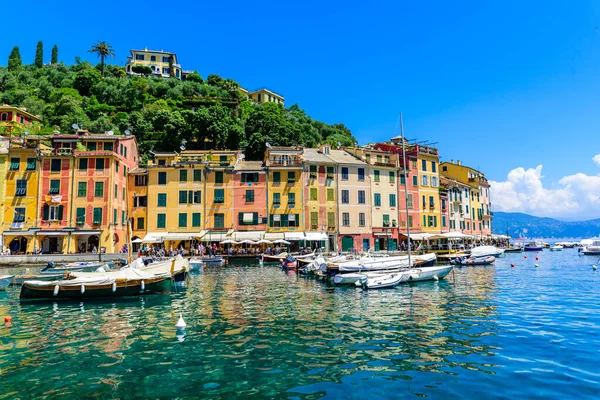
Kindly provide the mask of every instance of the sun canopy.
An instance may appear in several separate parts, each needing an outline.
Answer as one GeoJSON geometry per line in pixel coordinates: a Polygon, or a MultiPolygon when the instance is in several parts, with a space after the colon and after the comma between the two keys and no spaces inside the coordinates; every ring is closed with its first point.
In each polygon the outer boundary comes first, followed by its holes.
{"type": "Polygon", "coordinates": [[[236,241],[231,239],[227,239],[220,242],[222,244],[236,244],[240,243],[236,241]]]}
{"type": "Polygon", "coordinates": [[[281,239],[277,240],[276,240],[272,243],[284,244],[288,245],[291,244],[291,243],[285,240],[281,239]]]}
{"type": "Polygon", "coordinates": [[[320,241],[327,240],[327,234],[320,232],[306,232],[305,240],[310,241],[320,241]]]}

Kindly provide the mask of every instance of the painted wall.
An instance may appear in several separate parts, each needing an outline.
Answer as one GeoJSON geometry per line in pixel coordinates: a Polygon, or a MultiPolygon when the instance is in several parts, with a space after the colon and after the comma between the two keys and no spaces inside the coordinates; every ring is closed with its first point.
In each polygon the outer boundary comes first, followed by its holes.
{"type": "Polygon", "coordinates": [[[254,171],[235,171],[233,174],[233,197],[234,195],[233,205],[234,213],[233,218],[234,228],[241,231],[258,230],[266,230],[266,224],[262,222],[267,216],[267,175],[265,171],[261,169],[254,171]],[[240,224],[240,213],[258,213],[258,224],[247,224],[242,221],[240,224]],[[258,173],[258,182],[249,183],[242,181],[242,173],[258,173]],[[253,191],[254,196],[253,201],[249,201],[245,194],[250,190],[253,191]]]}

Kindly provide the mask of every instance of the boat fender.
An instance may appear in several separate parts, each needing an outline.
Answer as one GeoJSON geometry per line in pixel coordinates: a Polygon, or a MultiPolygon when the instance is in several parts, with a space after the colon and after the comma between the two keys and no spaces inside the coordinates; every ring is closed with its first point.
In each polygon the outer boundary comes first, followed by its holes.
{"type": "Polygon", "coordinates": [[[595,272],[597,270],[597,266],[595,265],[594,264],[592,268],[595,272]]]}
{"type": "Polygon", "coordinates": [[[112,291],[113,293],[116,292],[117,286],[116,282],[113,282],[112,285],[112,291]]]}
{"type": "Polygon", "coordinates": [[[141,284],[141,290],[144,291],[145,289],[145,283],[142,279],[141,284]]]}
{"type": "Polygon", "coordinates": [[[539,264],[536,263],[535,266],[537,269],[539,266],[539,264]]]}
{"type": "Polygon", "coordinates": [[[59,291],[59,285],[57,285],[59,284],[55,285],[53,292],[53,296],[57,296],[59,291]]]}
{"type": "Polygon", "coordinates": [[[409,280],[413,280],[414,279],[412,275],[410,275],[408,279],[409,280]]]}
{"type": "Polygon", "coordinates": [[[85,285],[82,284],[81,287],[81,294],[84,294],[85,292],[85,285]]]}
{"type": "Polygon", "coordinates": [[[433,278],[434,281],[439,281],[439,279],[437,275],[434,275],[433,278]]]}

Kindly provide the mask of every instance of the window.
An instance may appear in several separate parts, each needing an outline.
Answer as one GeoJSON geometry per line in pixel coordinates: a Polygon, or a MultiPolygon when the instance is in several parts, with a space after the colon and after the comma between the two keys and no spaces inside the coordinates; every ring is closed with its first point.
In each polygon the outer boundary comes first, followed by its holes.
{"type": "Polygon", "coordinates": [[[381,195],[379,193],[375,193],[374,196],[374,206],[376,207],[380,207],[381,205],[381,195]]]}
{"type": "Polygon", "coordinates": [[[202,178],[202,170],[195,169],[194,171],[193,169],[193,181],[196,182],[201,182],[202,178]]]}
{"type": "Polygon", "coordinates": [[[96,170],[103,171],[105,168],[105,159],[101,158],[97,158],[99,159],[96,159],[96,170]]]}
{"type": "Polygon", "coordinates": [[[8,114],[6,113],[2,113],[1,116],[1,120],[3,121],[7,121],[8,119],[8,114]]]}
{"type": "Polygon", "coordinates": [[[310,213],[311,229],[318,229],[318,212],[312,212],[310,213]]]}
{"type": "Polygon", "coordinates": [[[119,154],[122,155],[123,155],[123,152],[124,148],[123,144],[120,144],[119,147],[119,154]]]}
{"type": "Polygon", "coordinates": [[[143,217],[139,217],[138,219],[137,217],[137,230],[143,230],[145,225],[145,219],[143,217]]]}
{"type": "Polygon", "coordinates": [[[254,190],[246,190],[245,199],[246,203],[253,203],[254,201],[254,190]]]}
{"type": "Polygon", "coordinates": [[[335,213],[333,212],[328,212],[327,215],[327,226],[330,227],[335,227],[335,213]]]}
{"type": "Polygon", "coordinates": [[[182,182],[187,182],[188,178],[188,171],[185,169],[183,169],[179,171],[179,181],[182,182]]]}
{"type": "Polygon", "coordinates": [[[310,188],[310,199],[311,201],[315,201],[318,200],[318,189],[316,188],[310,188]]]}
{"type": "Polygon", "coordinates": [[[333,179],[334,169],[334,167],[328,166],[326,169],[327,179],[333,179]]]}
{"type": "Polygon", "coordinates": [[[162,62],[164,63],[168,63],[170,62],[169,60],[169,56],[163,56],[162,58],[162,62]]]}
{"type": "Polygon", "coordinates": [[[348,167],[343,167],[341,168],[342,180],[348,180],[348,167]]]}
{"type": "Polygon", "coordinates": [[[422,186],[429,186],[429,177],[426,175],[422,175],[421,180],[422,178],[422,186]]]}
{"type": "Polygon", "coordinates": [[[87,182],[78,182],[78,189],[77,196],[80,197],[86,197],[87,195],[87,182]]]}
{"type": "Polygon", "coordinates": [[[95,142],[87,142],[87,150],[90,151],[96,151],[97,149],[97,143],[95,142]]]}
{"type": "Polygon", "coordinates": [[[358,168],[358,180],[360,181],[364,181],[365,179],[365,169],[363,168],[358,168]]]}
{"type": "Polygon", "coordinates": [[[49,207],[49,211],[48,220],[51,221],[62,221],[63,217],[63,206],[51,206],[49,207]]]}
{"type": "Polygon", "coordinates": [[[201,214],[199,213],[192,213],[192,227],[200,227],[201,225],[201,214]]]}
{"type": "Polygon", "coordinates": [[[166,171],[160,171],[162,172],[158,172],[158,184],[161,185],[166,185],[167,181],[167,175],[166,171]]]}
{"type": "Polygon", "coordinates": [[[134,185],[137,186],[146,186],[147,182],[147,176],[145,175],[135,175],[134,180],[134,185]]]}
{"type": "Polygon", "coordinates": [[[426,198],[423,194],[422,199],[422,204],[423,208],[425,208],[427,204],[426,203],[426,198]]]}
{"type": "Polygon", "coordinates": [[[164,159],[158,159],[157,161],[157,165],[160,166],[165,166],[166,164],[166,160],[164,159]]]}
{"type": "Polygon", "coordinates": [[[400,173],[400,183],[403,185],[407,184],[406,183],[406,174],[402,173],[401,175],[400,173]]]}
{"type": "Polygon", "coordinates": [[[183,228],[187,227],[187,213],[179,213],[178,220],[178,227],[183,228]]]}
{"type": "Polygon", "coordinates": [[[431,186],[434,187],[438,187],[438,177],[434,176],[432,176],[431,179],[431,186]]]}
{"type": "Polygon", "coordinates": [[[136,60],[140,60],[143,61],[144,59],[144,55],[142,54],[136,54],[135,57],[136,60]]]}
{"type": "Polygon", "coordinates": [[[413,227],[413,216],[409,215],[409,227],[413,227]]]}
{"type": "Polygon", "coordinates": [[[111,153],[114,149],[114,144],[111,142],[105,142],[103,146],[105,151],[111,151],[111,153]]]}
{"type": "Polygon", "coordinates": [[[289,193],[288,196],[288,205],[291,206],[295,206],[295,193],[289,193]]]}
{"type": "Polygon", "coordinates": [[[188,200],[188,191],[184,190],[180,191],[179,192],[179,204],[187,204],[188,200]]]}
{"type": "Polygon", "coordinates": [[[122,210],[121,215],[122,219],[121,217],[121,225],[125,225],[126,223],[125,210],[122,210]]]}
{"type": "Polygon", "coordinates": [[[27,190],[27,180],[23,179],[17,179],[16,182],[15,192],[15,196],[21,197],[26,196],[27,190]]]}
{"type": "Polygon", "coordinates": [[[11,158],[9,171],[10,170],[13,171],[18,171],[20,166],[20,159],[18,158],[11,158]]]}
{"type": "Polygon", "coordinates": [[[83,159],[79,159],[79,169],[83,171],[87,170],[88,168],[88,159],[86,158],[81,158],[83,159]]]}
{"type": "Polygon", "coordinates": [[[163,67],[162,72],[164,74],[168,74],[170,73],[170,69],[167,67],[163,67]]]}
{"type": "Polygon", "coordinates": [[[157,228],[166,228],[166,214],[160,213],[158,214],[157,215],[157,228]]]}
{"type": "Polygon", "coordinates": [[[346,226],[350,226],[350,214],[346,212],[342,213],[342,225],[348,227],[346,226]]]}
{"type": "MultiPolygon", "coordinates": [[[[288,226],[291,227],[295,227],[299,226],[298,223],[299,222],[298,215],[296,214],[290,214],[286,216],[288,217],[288,226]]],[[[284,221],[285,223],[285,220],[284,221]]]]}
{"type": "Polygon", "coordinates": [[[417,175],[413,175],[412,180],[412,182],[413,186],[417,186],[418,184],[418,179],[417,175]]]}
{"type": "Polygon", "coordinates": [[[366,192],[363,190],[359,190],[358,193],[358,204],[365,204],[366,202],[366,192]]]}
{"type": "Polygon", "coordinates": [[[309,170],[311,178],[316,178],[317,172],[317,166],[315,165],[310,165],[309,168],[309,170]]]}
{"type": "Polygon", "coordinates": [[[446,216],[442,216],[442,227],[446,227],[447,222],[446,221],[446,216]]]}
{"type": "Polygon", "coordinates": [[[273,172],[273,183],[276,184],[280,184],[280,172],[273,172]]]}
{"type": "Polygon", "coordinates": [[[221,171],[216,171],[215,174],[215,184],[222,184],[223,182],[223,172],[221,171]]]}
{"type": "Polygon", "coordinates": [[[280,193],[273,193],[273,204],[276,205],[280,205],[280,193]]]}
{"type": "Polygon", "coordinates": [[[125,201],[126,197],[126,190],[124,186],[122,189],[122,200],[125,201]]]}
{"type": "Polygon", "coordinates": [[[294,184],[296,179],[295,178],[295,171],[289,171],[288,174],[287,183],[290,184],[294,184]]]}
{"type": "Polygon", "coordinates": [[[281,227],[281,215],[271,215],[271,226],[274,227],[281,227]]]}
{"type": "Polygon", "coordinates": [[[76,223],[77,225],[81,225],[85,223],[85,219],[86,209],[84,208],[77,208],[76,211],[76,223]]]}
{"type": "Polygon", "coordinates": [[[427,171],[427,162],[426,160],[422,160],[422,171],[427,171]]]}
{"type": "Polygon", "coordinates": [[[93,209],[93,224],[100,224],[102,223],[103,215],[103,209],[100,207],[93,209]]]}
{"type": "Polygon", "coordinates": [[[380,182],[380,171],[378,170],[374,170],[374,182],[380,182]]]}
{"type": "Polygon", "coordinates": [[[97,197],[103,197],[104,195],[104,183],[102,182],[95,182],[95,187],[94,196],[97,197]]]}
{"type": "Polygon", "coordinates": [[[52,159],[51,162],[51,172],[55,173],[60,172],[61,166],[61,160],[59,159],[52,159]]]}
{"type": "Polygon", "coordinates": [[[114,198],[117,199],[118,199],[118,184],[114,184],[114,198]]]}
{"type": "Polygon", "coordinates": [[[342,190],[342,197],[341,202],[344,204],[349,204],[349,190],[342,190]]]}
{"type": "Polygon", "coordinates": [[[214,213],[214,228],[224,228],[225,223],[224,222],[224,214],[220,213],[216,213],[215,215],[214,213]]]}
{"type": "Polygon", "coordinates": [[[193,193],[192,200],[193,204],[200,204],[202,199],[201,192],[200,190],[196,190],[198,191],[193,191],[193,193]]]}
{"type": "Polygon", "coordinates": [[[389,214],[383,214],[383,227],[389,227],[390,225],[390,221],[389,214]]]}
{"type": "Polygon", "coordinates": [[[422,227],[427,227],[427,216],[425,215],[423,215],[423,222],[422,227]]]}
{"type": "Polygon", "coordinates": [[[436,171],[436,163],[435,161],[431,161],[431,171],[435,173],[436,171]]]}
{"type": "Polygon", "coordinates": [[[447,170],[447,166],[443,166],[442,169],[442,171],[446,172],[447,170]]]}
{"type": "Polygon", "coordinates": [[[389,203],[390,207],[396,207],[396,195],[394,194],[389,194],[389,203]]]}
{"type": "Polygon", "coordinates": [[[429,196],[429,204],[430,208],[434,208],[435,206],[434,196],[429,196]]]}
{"type": "Polygon", "coordinates": [[[395,172],[393,171],[389,171],[389,183],[395,183],[395,172]]]}
{"type": "Polygon", "coordinates": [[[335,199],[334,193],[334,189],[328,188],[327,191],[327,201],[334,201],[335,199]]]}
{"type": "Polygon", "coordinates": [[[49,194],[59,194],[60,192],[60,180],[52,180],[51,179],[50,184],[49,194]]]}
{"type": "Polygon", "coordinates": [[[363,227],[367,224],[366,223],[365,213],[359,213],[359,226],[363,227]]]}
{"type": "Polygon", "coordinates": [[[24,208],[20,208],[20,207],[14,209],[14,213],[13,222],[24,222],[25,220],[25,215],[26,209],[24,208]]]}
{"type": "Polygon", "coordinates": [[[165,193],[158,193],[157,196],[157,207],[166,207],[167,205],[167,194],[165,193]]]}
{"type": "Polygon", "coordinates": [[[242,173],[241,176],[241,182],[244,183],[249,183],[249,184],[258,182],[258,173],[242,173]]]}
{"type": "Polygon", "coordinates": [[[214,192],[214,203],[221,204],[225,203],[224,202],[224,189],[215,189],[214,192]]]}

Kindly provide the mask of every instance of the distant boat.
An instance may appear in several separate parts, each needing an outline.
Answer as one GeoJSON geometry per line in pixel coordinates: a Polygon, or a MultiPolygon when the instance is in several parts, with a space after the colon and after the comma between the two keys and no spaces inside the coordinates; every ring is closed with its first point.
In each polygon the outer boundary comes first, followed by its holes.
{"type": "Polygon", "coordinates": [[[552,251],[562,251],[564,248],[564,246],[560,245],[553,245],[555,246],[551,246],[550,249],[552,251]]]}
{"type": "Polygon", "coordinates": [[[524,248],[520,246],[516,247],[512,247],[505,249],[504,248],[505,253],[519,253],[524,251],[524,248]]]}
{"type": "Polygon", "coordinates": [[[539,241],[533,241],[525,244],[524,249],[524,251],[541,251],[543,250],[545,246],[543,242],[539,241]]]}
{"type": "Polygon", "coordinates": [[[585,255],[600,255],[600,240],[598,240],[594,239],[591,243],[592,244],[587,244],[579,250],[585,255]]]}
{"type": "Polygon", "coordinates": [[[492,256],[497,257],[503,255],[505,251],[505,249],[498,248],[494,246],[480,246],[473,248],[470,253],[472,256],[479,257],[492,256]]]}

